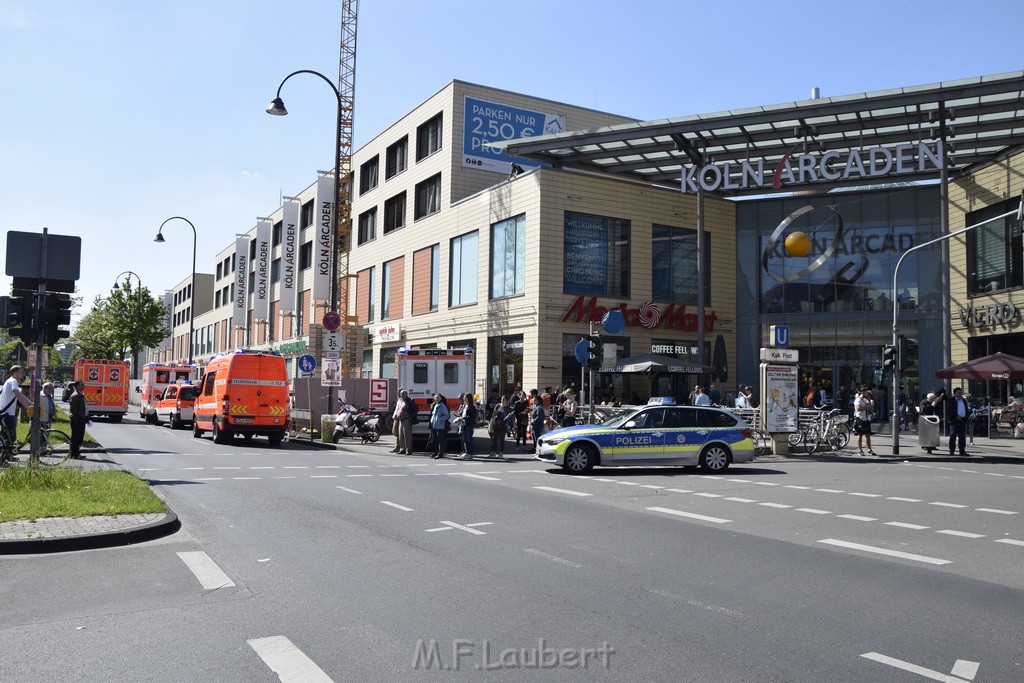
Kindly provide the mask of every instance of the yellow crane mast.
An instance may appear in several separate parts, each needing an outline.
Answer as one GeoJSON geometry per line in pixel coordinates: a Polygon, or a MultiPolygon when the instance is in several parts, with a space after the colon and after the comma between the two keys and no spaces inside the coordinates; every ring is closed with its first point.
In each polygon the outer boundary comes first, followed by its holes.
{"type": "Polygon", "coordinates": [[[351,165],[354,110],[358,0],[341,0],[340,60],[338,86],[340,111],[338,117],[338,151],[335,172],[339,177],[336,207],[338,213],[335,257],[338,261],[337,275],[339,279],[334,285],[339,293],[338,303],[344,337],[344,349],[341,354],[343,378],[351,377],[351,370],[357,363],[357,341],[356,328],[352,323],[357,322],[358,317],[349,315],[349,302],[350,298],[349,257],[352,230],[351,215],[352,172],[351,165]]]}

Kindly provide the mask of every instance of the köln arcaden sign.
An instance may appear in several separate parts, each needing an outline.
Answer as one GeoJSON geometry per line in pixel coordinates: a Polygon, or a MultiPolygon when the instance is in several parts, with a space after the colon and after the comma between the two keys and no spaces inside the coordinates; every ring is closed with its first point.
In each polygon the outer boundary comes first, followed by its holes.
{"type": "Polygon", "coordinates": [[[819,182],[876,179],[883,177],[925,172],[942,169],[944,156],[941,140],[930,145],[926,143],[896,145],[892,148],[878,147],[851,150],[844,153],[829,151],[793,156],[793,152],[803,145],[793,146],[772,169],[766,169],[764,159],[706,164],[702,168],[684,165],[682,173],[682,192],[697,192],[699,188],[709,192],[724,190],[767,189],[778,190],[784,186],[819,182]]]}

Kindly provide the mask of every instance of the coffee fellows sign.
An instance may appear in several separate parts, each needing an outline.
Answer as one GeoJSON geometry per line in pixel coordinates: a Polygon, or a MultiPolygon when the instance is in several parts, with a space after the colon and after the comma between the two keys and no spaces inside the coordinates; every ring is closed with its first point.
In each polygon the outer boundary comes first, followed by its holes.
{"type": "MultiPolygon", "coordinates": [[[[667,304],[663,312],[656,303],[647,301],[632,309],[626,301],[612,307],[598,306],[597,297],[586,298],[582,295],[576,298],[561,318],[562,322],[570,321],[579,322],[600,322],[605,313],[611,310],[621,310],[627,327],[644,327],[650,329],[677,329],[683,331],[697,331],[697,312],[689,312],[686,305],[667,304]]],[[[714,310],[705,312],[704,321],[705,332],[713,332],[717,316],[714,310]]]]}

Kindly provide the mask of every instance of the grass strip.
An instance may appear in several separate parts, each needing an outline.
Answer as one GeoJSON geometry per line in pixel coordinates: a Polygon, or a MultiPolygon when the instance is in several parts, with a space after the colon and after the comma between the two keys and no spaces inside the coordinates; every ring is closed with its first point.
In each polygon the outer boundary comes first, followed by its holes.
{"type": "Polygon", "coordinates": [[[74,517],[165,512],[167,507],[150,489],[147,483],[128,472],[111,470],[87,471],[75,468],[44,468],[30,465],[8,467],[0,471],[0,522],[51,517],[74,517]]]}

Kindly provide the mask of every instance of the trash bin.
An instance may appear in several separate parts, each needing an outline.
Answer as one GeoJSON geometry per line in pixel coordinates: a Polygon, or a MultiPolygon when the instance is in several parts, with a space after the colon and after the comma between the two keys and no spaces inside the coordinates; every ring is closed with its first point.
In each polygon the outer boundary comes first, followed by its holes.
{"type": "Polygon", "coordinates": [[[919,446],[930,454],[935,449],[939,447],[940,431],[940,417],[932,415],[921,415],[919,421],[918,426],[919,446]]]}

